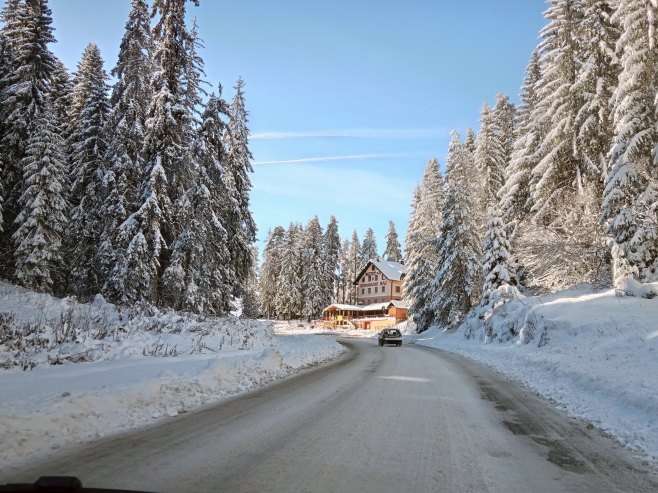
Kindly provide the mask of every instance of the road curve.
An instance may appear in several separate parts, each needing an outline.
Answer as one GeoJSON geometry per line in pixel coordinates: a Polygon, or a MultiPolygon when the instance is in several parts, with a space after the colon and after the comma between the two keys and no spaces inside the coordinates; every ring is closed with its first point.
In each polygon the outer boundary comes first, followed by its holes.
{"type": "Polygon", "coordinates": [[[351,351],[334,363],[258,390],[166,421],[146,429],[90,444],[0,477],[0,482],[29,482],[41,475],[76,475],[87,486],[169,492],[439,492],[651,492],[658,491],[656,475],[634,461],[626,451],[577,420],[567,418],[540,399],[487,368],[452,354],[413,346],[379,348],[374,340],[341,340],[351,351]]]}

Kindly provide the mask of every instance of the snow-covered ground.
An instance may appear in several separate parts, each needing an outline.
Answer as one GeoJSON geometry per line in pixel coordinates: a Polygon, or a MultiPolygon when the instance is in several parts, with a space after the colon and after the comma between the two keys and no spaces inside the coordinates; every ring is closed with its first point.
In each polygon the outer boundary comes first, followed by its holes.
{"type": "Polygon", "coordinates": [[[274,330],[275,334],[290,335],[306,335],[313,334],[340,337],[373,338],[377,337],[378,332],[374,330],[368,330],[352,328],[327,328],[318,323],[314,324],[297,321],[278,321],[274,326],[274,330]]]}
{"type": "MultiPolygon", "coordinates": [[[[445,332],[435,327],[421,334],[408,336],[409,342],[458,353],[486,364],[515,379],[534,391],[552,400],[569,414],[583,418],[656,465],[658,460],[658,299],[624,296],[614,290],[594,293],[585,286],[541,297],[525,297],[517,295],[515,300],[488,313],[478,310],[457,329],[445,332]]],[[[644,288],[643,295],[652,290],[644,288]]]]}
{"type": "Polygon", "coordinates": [[[72,299],[60,299],[30,291],[0,282],[0,444],[0,463],[9,468],[27,459],[45,455],[62,447],[95,439],[176,416],[204,404],[260,386],[336,357],[345,350],[334,339],[309,333],[275,334],[273,323],[228,317],[208,318],[147,309],[129,311],[120,309],[98,297],[91,304],[81,304],[72,299]]]}

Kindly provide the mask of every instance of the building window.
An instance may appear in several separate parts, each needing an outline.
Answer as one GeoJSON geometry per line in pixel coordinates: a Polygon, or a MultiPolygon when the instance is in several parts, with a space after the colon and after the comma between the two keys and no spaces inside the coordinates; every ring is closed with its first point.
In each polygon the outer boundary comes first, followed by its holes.
{"type": "Polygon", "coordinates": [[[395,291],[396,293],[400,293],[400,286],[396,286],[395,291]]]}
{"type": "Polygon", "coordinates": [[[386,285],[382,286],[382,292],[385,292],[386,290],[386,285]]]}
{"type": "Polygon", "coordinates": [[[378,275],[375,275],[375,281],[378,281],[378,275]]]}
{"type": "Polygon", "coordinates": [[[363,287],[361,290],[361,294],[364,294],[365,293],[365,289],[363,287]]]}
{"type": "Polygon", "coordinates": [[[376,290],[373,292],[377,293],[378,291],[378,287],[373,288],[376,290]]]}
{"type": "Polygon", "coordinates": [[[371,294],[371,288],[368,288],[368,294],[371,294]]]}

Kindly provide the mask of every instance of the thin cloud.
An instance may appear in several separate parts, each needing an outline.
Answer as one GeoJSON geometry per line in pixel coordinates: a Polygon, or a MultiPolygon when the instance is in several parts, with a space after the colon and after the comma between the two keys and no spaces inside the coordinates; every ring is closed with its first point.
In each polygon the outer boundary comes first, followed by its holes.
{"type": "Polygon", "coordinates": [[[312,157],[287,160],[256,161],[252,164],[257,165],[290,164],[301,164],[353,160],[373,159],[392,158],[417,157],[428,156],[428,153],[413,152],[415,153],[386,153],[370,154],[348,155],[321,157],[312,157]]]}
{"type": "Polygon", "coordinates": [[[307,131],[282,131],[264,132],[254,133],[249,137],[253,140],[271,140],[294,139],[319,138],[360,138],[383,139],[404,139],[427,138],[434,138],[446,133],[444,129],[431,128],[426,129],[355,129],[333,130],[307,131]]]}

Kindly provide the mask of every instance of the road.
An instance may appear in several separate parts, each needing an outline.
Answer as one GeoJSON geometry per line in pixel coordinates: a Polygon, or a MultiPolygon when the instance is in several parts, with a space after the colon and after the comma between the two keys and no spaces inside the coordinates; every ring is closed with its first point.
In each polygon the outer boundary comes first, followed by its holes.
{"type": "Polygon", "coordinates": [[[105,439],[39,463],[1,481],[32,481],[42,474],[77,475],[86,486],[168,492],[460,492],[658,492],[656,476],[634,461],[625,450],[577,420],[565,417],[543,400],[527,392],[491,370],[455,355],[414,346],[378,348],[375,340],[342,340],[351,349],[345,356],[330,365],[298,375],[262,389],[126,435],[105,439]]]}

